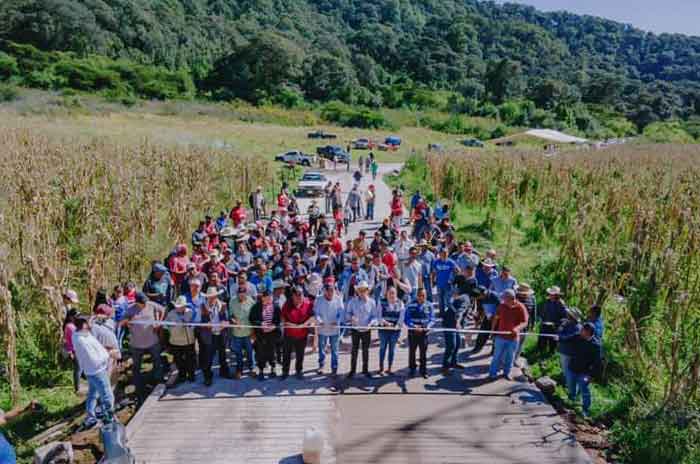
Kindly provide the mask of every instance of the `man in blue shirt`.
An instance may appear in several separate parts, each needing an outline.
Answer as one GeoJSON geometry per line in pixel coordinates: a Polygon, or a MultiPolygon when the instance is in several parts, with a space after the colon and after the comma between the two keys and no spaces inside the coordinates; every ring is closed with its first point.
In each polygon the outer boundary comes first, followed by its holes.
{"type": "Polygon", "coordinates": [[[448,304],[452,293],[452,282],[458,268],[457,264],[453,260],[448,258],[448,253],[447,248],[443,248],[439,253],[439,258],[433,261],[431,268],[432,270],[432,279],[436,286],[438,291],[438,301],[440,311],[444,311],[448,304]]]}
{"type": "Polygon", "coordinates": [[[489,288],[492,292],[502,299],[503,293],[507,290],[515,290],[518,284],[516,279],[512,277],[510,268],[506,266],[503,266],[499,275],[491,280],[491,284],[489,288]]]}
{"type": "Polygon", "coordinates": [[[432,302],[433,298],[431,276],[432,263],[435,259],[435,254],[431,251],[429,243],[424,239],[419,242],[418,246],[421,250],[419,257],[419,259],[422,264],[423,273],[422,280],[425,288],[428,301],[432,302]]]}
{"type": "MultiPolygon", "coordinates": [[[[27,412],[34,411],[40,407],[36,401],[32,401],[28,406],[21,408],[16,408],[6,413],[0,409],[0,427],[4,426],[10,421],[27,412]]],[[[5,464],[16,464],[16,455],[13,447],[6,439],[4,435],[0,432],[0,463],[5,464]]]]}
{"type": "Polygon", "coordinates": [[[423,378],[427,378],[427,358],[428,332],[434,322],[433,310],[432,303],[426,301],[426,293],[425,289],[419,289],[416,301],[411,303],[406,307],[405,314],[405,323],[409,330],[408,336],[409,344],[409,367],[411,376],[415,375],[416,365],[416,348],[420,353],[420,373],[423,378]]]}
{"type": "Polygon", "coordinates": [[[598,305],[594,303],[589,310],[587,318],[587,322],[589,322],[593,325],[595,338],[602,344],[603,337],[604,331],[604,324],[602,316],[602,308],[598,305]]]}

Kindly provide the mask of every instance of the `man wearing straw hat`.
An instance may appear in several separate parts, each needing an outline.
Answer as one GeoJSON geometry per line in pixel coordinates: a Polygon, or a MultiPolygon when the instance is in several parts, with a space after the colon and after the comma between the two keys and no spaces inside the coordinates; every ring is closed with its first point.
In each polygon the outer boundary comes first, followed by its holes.
{"type": "MultiPolygon", "coordinates": [[[[248,361],[247,364],[251,376],[255,377],[257,374],[255,370],[256,365],[256,361],[251,338],[253,331],[251,327],[243,327],[250,326],[250,313],[256,301],[249,293],[247,285],[238,285],[236,291],[236,295],[231,297],[229,305],[233,327],[232,331],[231,350],[235,354],[236,362],[236,370],[234,376],[235,379],[240,379],[244,368],[244,351],[248,361]]],[[[266,287],[261,290],[270,290],[271,289],[266,287]]]]}
{"type": "Polygon", "coordinates": [[[411,376],[415,375],[416,367],[416,350],[419,350],[420,371],[422,378],[427,378],[427,360],[428,332],[434,323],[433,308],[433,304],[426,300],[426,290],[423,288],[418,290],[416,300],[408,305],[405,310],[405,323],[409,330],[408,336],[409,344],[409,367],[411,376]]]}
{"type": "Polygon", "coordinates": [[[365,279],[355,285],[355,296],[348,302],[346,310],[346,319],[351,326],[358,327],[352,329],[351,335],[352,339],[351,366],[348,378],[352,378],[356,372],[358,352],[361,344],[362,346],[362,361],[363,373],[367,378],[371,377],[369,370],[369,349],[371,341],[371,332],[367,327],[376,325],[379,318],[378,309],[375,300],[369,297],[369,285],[365,279]]]}
{"type": "Polygon", "coordinates": [[[230,377],[229,367],[226,359],[226,330],[219,325],[228,325],[228,319],[226,309],[224,305],[219,298],[219,292],[216,288],[212,286],[207,291],[205,295],[205,302],[201,307],[194,321],[198,323],[212,324],[212,327],[201,326],[195,329],[199,343],[199,361],[204,377],[206,386],[211,386],[213,379],[212,365],[214,357],[218,352],[219,367],[219,372],[220,376],[226,378],[230,377]]]}
{"type": "MultiPolygon", "coordinates": [[[[540,332],[541,335],[551,335],[556,334],[557,328],[562,320],[568,317],[565,304],[561,297],[561,289],[555,285],[546,289],[547,295],[547,299],[544,304],[540,315],[542,319],[541,321],[540,332]]],[[[557,343],[555,337],[539,337],[538,344],[538,350],[545,350],[549,353],[553,352],[557,347],[557,343]]]]}
{"type": "MultiPolygon", "coordinates": [[[[528,331],[530,331],[534,326],[535,321],[537,320],[536,311],[535,292],[528,283],[520,283],[516,288],[516,299],[524,305],[528,312],[528,331]]],[[[514,358],[514,363],[517,367],[521,367],[519,362],[519,358],[525,342],[526,336],[521,334],[518,345],[514,358]]]]}
{"type": "Polygon", "coordinates": [[[494,335],[494,342],[495,348],[489,371],[489,379],[495,379],[500,368],[503,367],[504,377],[508,380],[512,380],[510,373],[513,363],[513,358],[517,347],[520,331],[526,328],[528,323],[528,315],[525,306],[516,299],[515,291],[511,289],[506,289],[502,295],[502,302],[499,306],[493,319],[491,330],[505,333],[494,335]]]}
{"type": "MultiPolygon", "coordinates": [[[[169,340],[170,350],[173,355],[178,372],[177,383],[188,381],[194,381],[195,375],[195,338],[193,326],[179,325],[165,327],[170,334],[169,340]]],[[[171,322],[178,324],[186,324],[192,322],[193,318],[193,314],[191,310],[188,306],[186,298],[182,295],[177,298],[173,304],[174,310],[169,312],[165,320],[171,322]]]]}

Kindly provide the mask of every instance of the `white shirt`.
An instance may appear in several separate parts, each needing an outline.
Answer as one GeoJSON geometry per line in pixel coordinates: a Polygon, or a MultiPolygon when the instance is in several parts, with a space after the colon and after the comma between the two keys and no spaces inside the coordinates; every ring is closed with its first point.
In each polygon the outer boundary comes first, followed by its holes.
{"type": "Polygon", "coordinates": [[[72,337],[72,341],[76,358],[81,369],[88,376],[93,376],[107,370],[109,366],[109,354],[99,341],[89,332],[81,331],[75,331],[72,337]]]}

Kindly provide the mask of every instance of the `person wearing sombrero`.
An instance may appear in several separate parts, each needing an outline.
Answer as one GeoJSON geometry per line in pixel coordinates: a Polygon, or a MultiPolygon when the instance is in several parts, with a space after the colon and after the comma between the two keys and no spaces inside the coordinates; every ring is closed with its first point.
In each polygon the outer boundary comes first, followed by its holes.
{"type": "MultiPolygon", "coordinates": [[[[173,356],[178,372],[177,383],[188,381],[194,381],[196,364],[195,356],[195,339],[194,328],[190,326],[180,325],[166,326],[165,328],[169,333],[169,349],[173,356]]],[[[166,321],[181,324],[190,323],[193,319],[193,313],[188,306],[186,298],[181,295],[173,303],[174,309],[169,312],[165,319],[166,321]]]]}
{"type": "MultiPolygon", "coordinates": [[[[257,299],[251,295],[249,291],[248,285],[241,284],[236,287],[236,294],[231,296],[229,303],[229,309],[233,326],[230,344],[231,350],[235,355],[236,361],[236,370],[234,376],[235,379],[240,379],[245,366],[247,366],[251,376],[255,377],[257,374],[255,370],[256,366],[256,361],[251,338],[253,334],[253,330],[250,326],[252,309],[257,299]]],[[[270,288],[262,286],[260,292],[271,289],[270,288]]]]}
{"type": "Polygon", "coordinates": [[[367,377],[371,377],[369,370],[369,349],[371,341],[371,332],[367,327],[377,325],[379,318],[379,310],[375,300],[369,296],[370,287],[366,280],[361,280],[355,286],[355,296],[351,298],[346,307],[346,322],[354,327],[351,331],[352,342],[351,361],[351,367],[347,378],[352,378],[356,372],[358,353],[361,344],[362,347],[362,360],[363,374],[367,377]]]}
{"type": "Polygon", "coordinates": [[[566,317],[561,320],[556,332],[558,337],[558,349],[560,357],[561,368],[565,378],[567,388],[570,392],[573,388],[573,384],[575,378],[570,368],[570,362],[575,349],[574,346],[581,332],[583,316],[581,312],[575,307],[566,308],[566,317]]]}
{"type": "Polygon", "coordinates": [[[423,378],[427,378],[427,362],[428,332],[434,323],[433,305],[426,300],[426,293],[425,289],[419,289],[416,300],[407,305],[405,311],[405,324],[409,330],[408,336],[409,346],[409,368],[411,376],[415,375],[416,367],[416,350],[419,350],[420,373],[423,378]]]}
{"type": "MultiPolygon", "coordinates": [[[[199,366],[203,373],[205,386],[210,386],[213,382],[213,377],[212,366],[214,357],[218,352],[219,368],[220,377],[230,378],[229,368],[226,358],[226,330],[218,326],[214,327],[198,326],[195,331],[199,345],[199,366]]],[[[224,305],[219,298],[219,293],[217,289],[213,287],[209,288],[204,296],[205,300],[204,304],[200,307],[200,311],[195,315],[194,322],[200,323],[204,323],[228,325],[228,316],[224,305]]]]}
{"type": "MultiPolygon", "coordinates": [[[[516,299],[524,305],[528,312],[528,332],[532,329],[537,319],[536,303],[535,298],[535,292],[528,283],[519,283],[515,290],[516,292],[516,299]]],[[[525,342],[526,336],[521,335],[516,353],[514,357],[514,364],[520,368],[518,360],[525,342]]]]}
{"type": "MultiPolygon", "coordinates": [[[[568,317],[566,306],[562,298],[562,290],[557,286],[553,286],[546,289],[547,297],[540,312],[541,321],[540,328],[540,334],[546,334],[551,335],[556,334],[557,328],[562,320],[568,317]]],[[[538,342],[538,350],[551,353],[557,348],[557,341],[552,337],[539,337],[538,342]]]]}

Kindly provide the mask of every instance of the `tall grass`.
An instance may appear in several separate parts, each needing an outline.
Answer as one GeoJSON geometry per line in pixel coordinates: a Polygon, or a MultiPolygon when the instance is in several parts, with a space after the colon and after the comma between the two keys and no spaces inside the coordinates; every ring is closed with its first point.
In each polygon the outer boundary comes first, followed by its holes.
{"type": "Polygon", "coordinates": [[[606,341],[610,363],[603,381],[619,385],[629,397],[623,410],[610,411],[619,421],[616,438],[622,454],[630,462],[637,462],[644,453],[676,462],[689,462],[700,455],[692,437],[699,432],[700,376],[700,182],[700,150],[697,146],[657,145],[653,146],[630,146],[602,151],[573,150],[549,157],[536,152],[492,152],[418,157],[411,160],[407,167],[428,177],[436,196],[447,198],[458,204],[506,212],[505,224],[528,223],[527,240],[554,243],[558,251],[555,257],[543,260],[534,267],[535,286],[541,293],[547,285],[556,284],[563,287],[569,303],[581,307],[596,303],[605,305],[607,326],[606,341]],[[660,437],[652,436],[665,430],[674,434],[674,444],[659,450],[660,437]],[[649,425],[658,420],[664,422],[664,427],[649,425]],[[638,426],[640,433],[629,433],[630,429],[638,426]]]}
{"type": "Polygon", "coordinates": [[[141,282],[153,258],[164,258],[175,240],[187,242],[196,218],[209,209],[228,208],[234,199],[258,184],[268,184],[274,174],[267,161],[203,148],[164,148],[148,143],[122,145],[98,139],[87,142],[68,140],[57,142],[31,131],[0,129],[0,158],[3,168],[0,172],[0,252],[8,278],[12,304],[16,312],[17,361],[22,382],[31,385],[55,383],[61,376],[57,368],[62,314],[60,292],[69,286],[78,289],[87,310],[97,289],[130,279],[141,282]]]}

